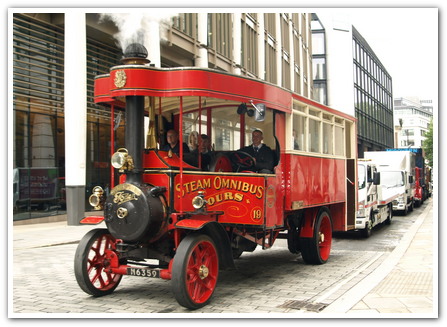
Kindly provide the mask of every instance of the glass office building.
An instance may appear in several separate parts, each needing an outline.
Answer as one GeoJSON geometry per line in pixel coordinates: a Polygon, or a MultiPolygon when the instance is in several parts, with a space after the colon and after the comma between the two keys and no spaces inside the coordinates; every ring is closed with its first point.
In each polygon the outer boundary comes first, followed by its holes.
{"type": "Polygon", "coordinates": [[[355,116],[358,120],[358,157],[363,158],[364,151],[376,151],[394,147],[392,78],[367,42],[349,22],[333,22],[331,16],[312,14],[313,66],[314,90],[313,95],[315,100],[355,116]]]}
{"type": "Polygon", "coordinates": [[[392,90],[392,79],[364,38],[359,33],[353,26],[353,47],[355,115],[358,120],[358,154],[361,159],[364,151],[376,151],[383,150],[394,147],[393,97],[392,90]]]}

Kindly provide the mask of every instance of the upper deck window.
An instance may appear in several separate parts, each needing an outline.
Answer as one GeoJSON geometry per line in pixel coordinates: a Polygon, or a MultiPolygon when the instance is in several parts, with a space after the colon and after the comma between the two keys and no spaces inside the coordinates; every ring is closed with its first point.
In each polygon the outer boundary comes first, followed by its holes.
{"type": "Polygon", "coordinates": [[[345,136],[345,119],[329,112],[324,111],[318,108],[308,106],[297,101],[293,102],[293,109],[291,131],[292,132],[291,143],[286,145],[289,149],[328,155],[344,156],[346,152],[345,149],[347,140],[345,136]]]}

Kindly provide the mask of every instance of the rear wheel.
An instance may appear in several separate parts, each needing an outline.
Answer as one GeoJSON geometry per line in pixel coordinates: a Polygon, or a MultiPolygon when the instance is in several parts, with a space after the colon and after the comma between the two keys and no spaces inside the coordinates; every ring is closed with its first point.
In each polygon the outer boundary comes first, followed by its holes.
{"type": "Polygon", "coordinates": [[[107,229],[95,229],[88,232],[81,240],[76,250],[74,262],[74,270],[76,279],[81,289],[85,292],[96,297],[106,295],[112,293],[120,283],[122,276],[108,271],[107,269],[109,265],[108,254],[111,250],[115,240],[107,229]]]}
{"type": "Polygon", "coordinates": [[[312,238],[308,238],[300,237],[300,243],[301,253],[304,261],[309,264],[322,264],[326,263],[329,258],[331,249],[332,239],[332,224],[329,212],[325,209],[320,209],[316,217],[314,233],[312,238]]]}
{"type": "Polygon", "coordinates": [[[181,242],[175,255],[172,270],[172,286],[173,292],[179,304],[187,308],[196,309],[206,306],[214,292],[217,283],[219,266],[218,254],[214,243],[209,236],[202,234],[189,234],[181,242]]]}

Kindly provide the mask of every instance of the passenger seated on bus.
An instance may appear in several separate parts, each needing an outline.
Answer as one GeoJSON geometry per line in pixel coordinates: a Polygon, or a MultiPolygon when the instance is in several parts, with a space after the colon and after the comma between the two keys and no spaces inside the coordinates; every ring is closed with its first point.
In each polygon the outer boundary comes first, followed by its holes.
{"type": "MultiPolygon", "coordinates": [[[[167,132],[167,144],[163,146],[160,150],[164,151],[168,151],[170,150],[177,155],[179,155],[180,150],[179,145],[179,136],[177,132],[173,129],[172,129],[167,132]]],[[[185,142],[183,142],[183,153],[188,153],[190,152],[189,148],[185,142]]]]}
{"type": "Polygon", "coordinates": [[[263,132],[259,130],[252,131],[252,144],[248,146],[242,148],[239,150],[249,154],[254,157],[256,162],[254,170],[259,173],[273,173],[274,163],[274,153],[271,148],[262,142],[263,138],[263,132]]]}
{"type": "Polygon", "coordinates": [[[198,133],[197,131],[193,131],[189,134],[188,141],[188,145],[191,152],[197,149],[198,145],[198,137],[199,139],[198,133]]]}
{"type": "Polygon", "coordinates": [[[293,141],[293,149],[295,150],[299,150],[299,145],[297,141],[296,132],[296,130],[293,130],[292,143],[293,141]]]}
{"type": "Polygon", "coordinates": [[[211,143],[209,137],[205,134],[201,134],[198,139],[198,147],[190,153],[189,157],[191,158],[192,157],[194,161],[193,165],[198,167],[199,165],[198,159],[198,155],[200,152],[201,160],[201,169],[204,170],[209,170],[209,166],[212,160],[214,159],[215,155],[214,151],[212,151],[211,147],[211,143]]]}

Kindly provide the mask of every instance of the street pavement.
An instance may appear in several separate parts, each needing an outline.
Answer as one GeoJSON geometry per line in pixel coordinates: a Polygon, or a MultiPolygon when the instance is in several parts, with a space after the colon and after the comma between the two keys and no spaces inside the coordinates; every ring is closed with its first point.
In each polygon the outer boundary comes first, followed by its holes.
{"type": "Polygon", "coordinates": [[[438,275],[437,248],[437,238],[433,231],[438,229],[434,227],[432,200],[424,210],[399,243],[381,267],[325,309],[324,313],[332,313],[337,314],[346,313],[350,316],[365,317],[412,317],[416,314],[422,317],[438,317],[438,286],[437,279],[438,275]],[[352,305],[353,301],[357,304],[352,305]]]}
{"type": "Polygon", "coordinates": [[[438,288],[437,235],[433,230],[438,230],[437,213],[433,220],[433,199],[429,199],[413,213],[417,217],[392,251],[377,251],[373,249],[359,252],[333,248],[328,263],[316,266],[304,264],[301,257],[290,253],[284,240],[278,240],[270,250],[257,249],[252,253],[245,253],[236,262],[237,270],[220,271],[218,284],[210,304],[198,310],[191,311],[180,306],[176,301],[171,291],[170,281],[125,276],[115,292],[105,297],[95,298],[84,293],[78,286],[74,276],[73,266],[74,254],[79,240],[91,229],[106,226],[67,226],[65,221],[27,225],[9,226],[8,314],[9,318],[78,318],[119,317],[144,318],[214,318],[218,317],[243,318],[438,318],[438,288]]]}

